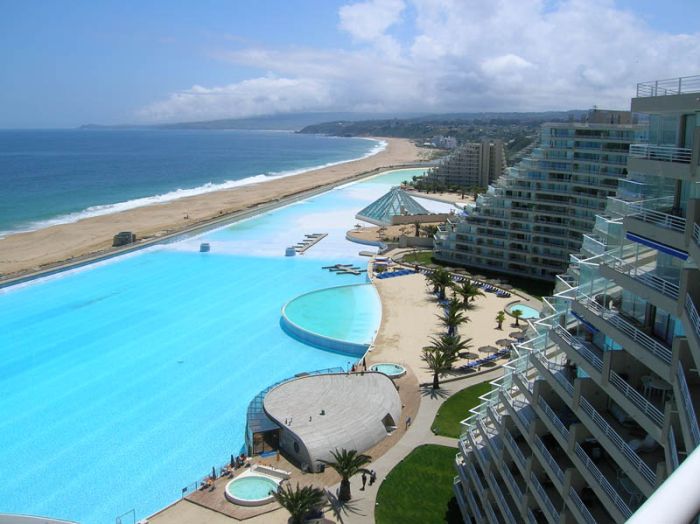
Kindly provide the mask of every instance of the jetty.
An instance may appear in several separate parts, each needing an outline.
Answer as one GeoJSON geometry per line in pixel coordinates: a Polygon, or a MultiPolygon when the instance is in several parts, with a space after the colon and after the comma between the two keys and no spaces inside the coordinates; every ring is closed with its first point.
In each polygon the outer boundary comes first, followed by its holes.
{"type": "Polygon", "coordinates": [[[323,266],[322,269],[334,272],[339,275],[343,275],[347,274],[358,275],[367,271],[366,269],[362,269],[359,267],[352,264],[336,264],[331,266],[323,266]]]}
{"type": "Polygon", "coordinates": [[[319,242],[329,234],[326,233],[314,233],[305,235],[305,239],[293,246],[295,251],[299,254],[303,254],[307,250],[319,242]]]}

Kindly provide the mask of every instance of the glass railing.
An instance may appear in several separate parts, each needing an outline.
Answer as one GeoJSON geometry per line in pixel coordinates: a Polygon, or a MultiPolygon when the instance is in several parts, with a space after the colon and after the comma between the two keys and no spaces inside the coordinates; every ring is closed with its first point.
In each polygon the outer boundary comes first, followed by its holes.
{"type": "Polygon", "coordinates": [[[526,467],[526,459],[516,442],[508,430],[504,429],[503,432],[504,440],[508,443],[511,453],[513,457],[525,471],[526,467]]]}
{"type": "Polygon", "coordinates": [[[485,493],[485,490],[480,478],[473,464],[474,463],[470,463],[468,469],[473,484],[474,484],[479,495],[483,497],[485,493]]]}
{"type": "Polygon", "coordinates": [[[569,431],[559,418],[558,416],[541,395],[538,399],[538,404],[540,408],[544,411],[547,417],[552,423],[553,425],[562,436],[564,440],[568,440],[569,435],[569,431]]]}
{"type": "Polygon", "coordinates": [[[464,494],[461,487],[461,483],[460,479],[457,475],[453,480],[453,491],[457,500],[461,513],[464,514],[466,513],[466,509],[467,503],[464,497],[464,494]]]}
{"type": "Polygon", "coordinates": [[[675,282],[664,279],[655,274],[656,270],[645,270],[607,253],[604,257],[603,262],[606,266],[610,267],[620,273],[628,276],[664,295],[674,300],[678,299],[680,290],[678,281],[675,282]]]}
{"type": "Polygon", "coordinates": [[[504,464],[502,464],[502,474],[508,483],[511,489],[511,493],[515,501],[519,501],[522,499],[523,493],[509,468],[504,464]]]}
{"type": "Polygon", "coordinates": [[[597,522],[588,509],[582,501],[577,493],[573,487],[569,487],[569,495],[570,499],[579,512],[583,516],[585,524],[597,524],[597,522]]]}
{"type": "Polygon", "coordinates": [[[478,522],[484,522],[484,517],[480,510],[478,505],[475,500],[470,490],[465,493],[467,493],[467,501],[471,509],[472,513],[478,522]]]}
{"type": "Polygon", "coordinates": [[[700,432],[696,415],[683,369],[680,364],[678,365],[676,371],[678,385],[681,395],[681,401],[690,427],[690,431],[693,442],[693,449],[699,445],[700,445],[700,432]]]}
{"type": "Polygon", "coordinates": [[[574,392],[574,386],[564,374],[565,366],[564,364],[554,362],[548,359],[543,355],[539,353],[532,353],[531,356],[534,362],[539,362],[564,389],[570,398],[573,398],[574,392]]]}
{"type": "Polygon", "coordinates": [[[610,441],[625,457],[636,471],[638,471],[651,487],[654,487],[656,482],[656,475],[647,464],[640,459],[640,458],[613,428],[584,397],[579,397],[579,405],[586,414],[587,414],[610,441]]]}
{"type": "Polygon", "coordinates": [[[675,95],[700,92],[700,75],[691,76],[643,82],[637,84],[637,97],[651,97],[675,95]]]}
{"type": "Polygon", "coordinates": [[[663,427],[664,417],[663,413],[645,398],[614,371],[611,370],[609,376],[609,382],[633,404],[639,409],[658,427],[663,427]]]}
{"type": "Polygon", "coordinates": [[[559,482],[562,483],[564,482],[564,474],[562,470],[557,462],[551,454],[543,442],[539,437],[535,437],[535,447],[539,450],[543,457],[546,463],[551,468],[559,482]]]}
{"type": "Polygon", "coordinates": [[[517,522],[513,515],[507,502],[500,488],[499,484],[491,471],[490,477],[493,489],[501,509],[502,514],[506,517],[507,521],[514,524],[517,522]]]}
{"type": "Polygon", "coordinates": [[[633,158],[638,158],[657,161],[683,163],[690,163],[693,149],[667,145],[637,144],[630,145],[629,156],[633,158]]]}
{"type": "Polygon", "coordinates": [[[540,497],[545,510],[555,522],[559,522],[559,512],[557,511],[548,495],[539,481],[536,474],[532,471],[530,474],[531,485],[535,488],[536,493],[538,493],[540,497]]]}
{"type": "Polygon", "coordinates": [[[558,325],[553,328],[553,330],[556,334],[577,353],[580,355],[600,373],[602,372],[603,362],[599,357],[586,347],[583,341],[572,335],[565,329],[562,326],[558,325]]]}
{"type": "Polygon", "coordinates": [[[593,461],[591,460],[580,445],[576,444],[575,449],[575,453],[577,456],[583,463],[585,467],[602,489],[616,508],[618,509],[625,519],[625,520],[631,518],[632,512],[623,499],[619,496],[617,492],[600,471],[593,461]]]}

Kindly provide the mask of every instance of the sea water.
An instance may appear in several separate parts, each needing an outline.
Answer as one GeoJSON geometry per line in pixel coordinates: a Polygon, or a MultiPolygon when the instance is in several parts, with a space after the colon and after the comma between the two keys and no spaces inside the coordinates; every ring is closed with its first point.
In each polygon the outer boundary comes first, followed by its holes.
{"type": "MultiPolygon", "coordinates": [[[[367,265],[357,252],[368,247],[347,242],[344,234],[355,224],[354,214],[384,193],[409,171],[345,186],[307,200],[203,234],[0,291],[0,462],[5,479],[0,485],[0,512],[28,513],[75,520],[85,524],[113,522],[117,516],[134,509],[138,520],[176,500],[198,480],[242,450],[247,405],[258,392],[275,382],[302,372],[350,365],[351,357],[310,347],[288,336],[279,325],[281,306],[298,295],[325,287],[363,282],[366,277],[331,273],[321,267],[341,263],[367,265]],[[286,247],[302,240],[309,232],[329,235],[301,256],[284,257],[286,247]],[[210,242],[211,253],[199,253],[199,243],[210,242]]],[[[378,300],[367,294],[367,302],[356,306],[380,311],[378,300]]],[[[429,209],[442,212],[449,206],[422,200],[429,209]]],[[[376,330],[380,315],[366,328],[376,330]]]]}

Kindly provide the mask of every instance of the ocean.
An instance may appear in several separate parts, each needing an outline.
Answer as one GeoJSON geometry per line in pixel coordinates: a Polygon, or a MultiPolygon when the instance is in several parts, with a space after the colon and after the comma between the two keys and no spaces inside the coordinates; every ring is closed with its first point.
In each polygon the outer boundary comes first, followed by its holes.
{"type": "Polygon", "coordinates": [[[0,237],[17,232],[28,231],[178,198],[295,174],[311,169],[367,156],[384,147],[380,142],[354,138],[338,138],[279,131],[219,130],[160,130],[154,129],[94,130],[0,130],[0,237]]]}

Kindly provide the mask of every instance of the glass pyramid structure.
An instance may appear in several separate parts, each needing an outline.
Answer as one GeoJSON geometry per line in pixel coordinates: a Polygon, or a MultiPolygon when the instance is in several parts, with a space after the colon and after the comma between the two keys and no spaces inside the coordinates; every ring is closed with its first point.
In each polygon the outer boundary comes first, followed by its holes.
{"type": "Polygon", "coordinates": [[[387,226],[392,224],[392,217],[399,215],[413,215],[430,214],[430,212],[418,203],[404,191],[398,187],[393,187],[390,191],[366,207],[356,214],[356,218],[374,224],[382,226],[387,226]]]}

